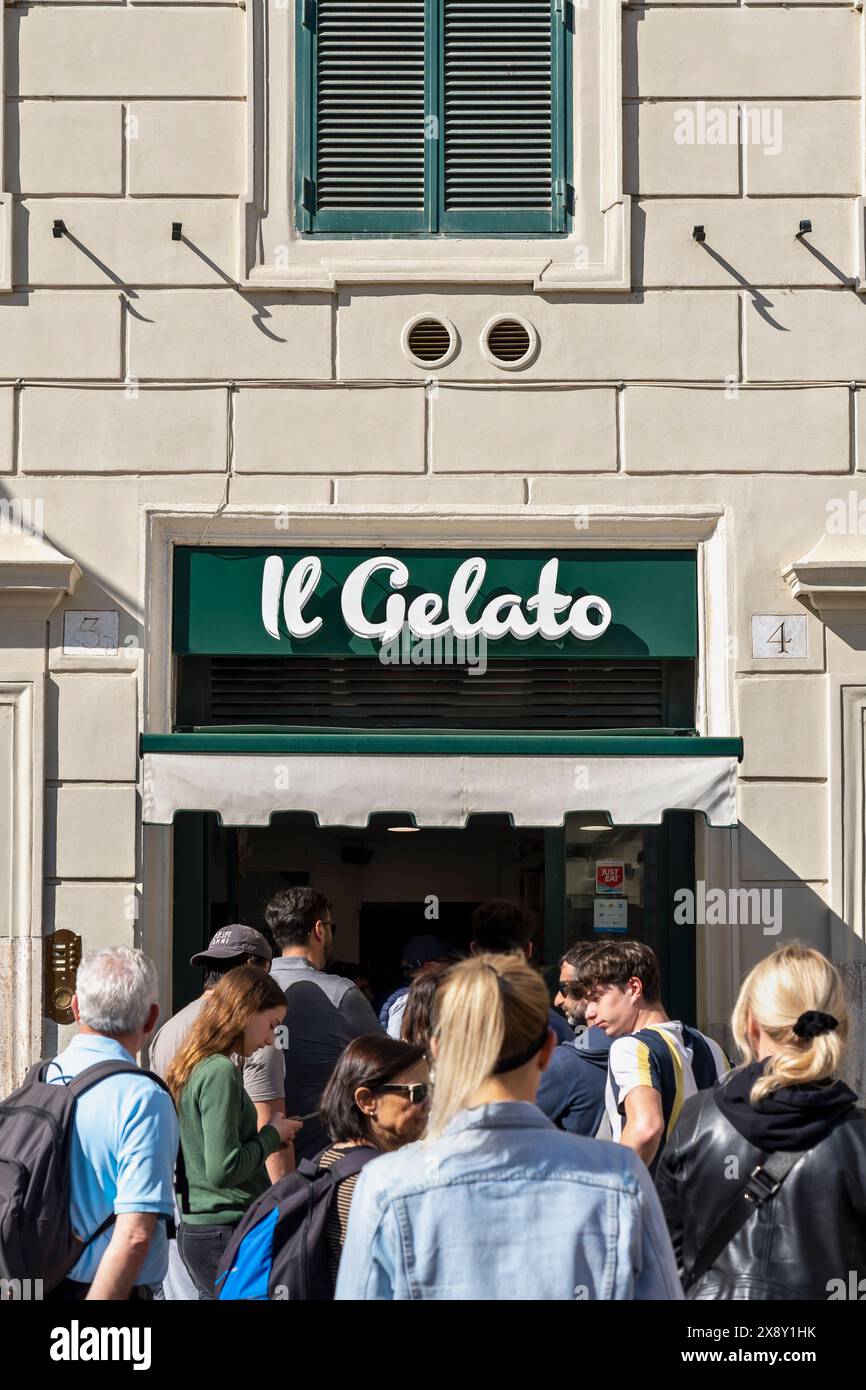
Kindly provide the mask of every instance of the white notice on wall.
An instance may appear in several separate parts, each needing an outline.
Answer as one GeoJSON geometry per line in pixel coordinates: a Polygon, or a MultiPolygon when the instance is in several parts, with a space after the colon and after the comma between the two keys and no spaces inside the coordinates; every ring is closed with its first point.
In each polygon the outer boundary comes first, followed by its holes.
{"type": "Polygon", "coordinates": [[[594,903],[594,918],[593,929],[597,932],[618,932],[625,933],[627,929],[628,900],[624,898],[595,898],[594,903]]]}

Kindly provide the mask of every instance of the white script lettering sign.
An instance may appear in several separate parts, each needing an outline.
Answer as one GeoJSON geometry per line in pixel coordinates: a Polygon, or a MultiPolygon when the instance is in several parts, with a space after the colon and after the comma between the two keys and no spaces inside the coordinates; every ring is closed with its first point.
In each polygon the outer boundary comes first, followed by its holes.
{"type": "MultiPolygon", "coordinates": [[[[389,643],[397,638],[406,624],[413,635],[422,641],[450,635],[465,642],[480,636],[492,641],[508,637],[523,641],[538,637],[553,642],[570,635],[582,641],[594,641],[604,635],[614,619],[610,605],[599,595],[575,596],[558,590],[559,559],[551,558],[541,569],[535,594],[525,600],[511,592],[492,597],[477,618],[469,618],[469,610],[484,584],[488,564],[483,557],[469,557],[455,569],[446,598],[438,593],[422,593],[408,604],[403,593],[412,579],[407,564],[394,556],[373,556],[352,569],[341,587],[341,611],[346,627],[356,637],[389,643]],[[388,575],[389,594],[383,619],[373,620],[365,603],[365,591],[370,580],[380,572],[388,575]]],[[[275,640],[280,640],[280,614],[290,637],[312,637],[322,629],[323,617],[308,611],[322,577],[322,562],[318,556],[306,556],[296,562],[286,577],[283,559],[278,554],[267,557],[262,576],[261,612],[264,629],[275,640]]]]}

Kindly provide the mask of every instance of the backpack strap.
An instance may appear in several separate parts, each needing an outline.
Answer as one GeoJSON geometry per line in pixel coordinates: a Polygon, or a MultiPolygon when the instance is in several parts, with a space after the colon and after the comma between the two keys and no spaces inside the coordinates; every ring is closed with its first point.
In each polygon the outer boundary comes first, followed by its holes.
{"type": "Polygon", "coordinates": [[[327,1168],[319,1168],[317,1159],[304,1159],[295,1171],[309,1180],[329,1180],[334,1185],[360,1172],[367,1163],[381,1152],[372,1145],[353,1145],[350,1149],[327,1168]]]}
{"type": "MultiPolygon", "coordinates": [[[[116,1214],[112,1212],[100,1225],[94,1232],[83,1241],[79,1258],[90,1245],[94,1241],[106,1232],[114,1223],[116,1219],[116,1214]]],[[[167,1220],[169,1218],[162,1218],[167,1220]]]]}
{"type": "MultiPolygon", "coordinates": [[[[113,1075],[132,1074],[144,1075],[156,1082],[164,1090],[169,1090],[164,1082],[152,1073],[146,1071],[135,1064],[121,1061],[108,1060],[90,1065],[76,1076],[63,1083],[76,1100],[101,1081],[113,1075]]],[[[37,1064],[39,1075],[33,1079],[43,1080],[48,1067],[58,1059],[48,1059],[37,1064]]]]}
{"type": "Polygon", "coordinates": [[[314,1180],[318,1177],[324,1177],[331,1169],[319,1169],[317,1161],[309,1159],[303,1159],[296,1167],[296,1172],[300,1175],[310,1180],[314,1180]]]}
{"type": "MultiPolygon", "coordinates": [[[[108,1060],[90,1066],[66,1083],[76,1102],[93,1087],[111,1076],[129,1074],[146,1077],[153,1082],[173,1100],[170,1089],[163,1079],[155,1073],[132,1063],[108,1060]]],[[[176,1159],[175,1182],[181,1213],[189,1213],[189,1188],[182,1148],[179,1145],[176,1159]]],[[[116,1214],[111,1214],[84,1243],[85,1247],[105,1232],[114,1222],[116,1214]]],[[[41,1062],[31,1071],[39,1073],[33,1079],[41,1079],[42,1069],[47,1067],[49,1063],[41,1062]]],[[[174,1216],[161,1217],[168,1224],[170,1237],[174,1230],[174,1216]]]]}
{"type": "MultiPolygon", "coordinates": [[[[686,1292],[708,1271],[755,1210],[759,1209],[778,1192],[788,1175],[810,1149],[797,1151],[777,1151],[762,1155],[743,1187],[711,1231],[698,1252],[693,1266],[688,1276],[683,1278],[683,1287],[686,1292]]],[[[853,1105],[833,1125],[829,1133],[850,1119],[863,1117],[864,1112],[853,1105]]]]}
{"type": "Polygon", "coordinates": [[[43,1059],[33,1064],[27,1072],[20,1089],[43,1080],[43,1071],[49,1064],[49,1060],[43,1059]]]}
{"type": "Polygon", "coordinates": [[[747,1182],[713,1228],[699,1251],[683,1288],[688,1289],[706,1273],[753,1213],[778,1192],[784,1180],[808,1150],[782,1152],[777,1151],[763,1156],[750,1175],[747,1182]]]}
{"type": "Polygon", "coordinates": [[[352,1147],[332,1165],[328,1171],[334,1175],[335,1182],[340,1182],[359,1173],[368,1162],[379,1155],[379,1150],[369,1145],[358,1145],[352,1147]]]}

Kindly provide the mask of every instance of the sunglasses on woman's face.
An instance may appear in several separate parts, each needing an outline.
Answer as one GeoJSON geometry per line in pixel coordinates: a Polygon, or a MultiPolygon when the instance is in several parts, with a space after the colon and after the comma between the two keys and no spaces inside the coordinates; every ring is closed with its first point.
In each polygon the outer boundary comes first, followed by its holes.
{"type": "Polygon", "coordinates": [[[379,1086],[376,1090],[376,1094],[397,1094],[403,1096],[411,1105],[420,1105],[426,1101],[428,1094],[428,1083],[394,1083],[379,1086]]]}

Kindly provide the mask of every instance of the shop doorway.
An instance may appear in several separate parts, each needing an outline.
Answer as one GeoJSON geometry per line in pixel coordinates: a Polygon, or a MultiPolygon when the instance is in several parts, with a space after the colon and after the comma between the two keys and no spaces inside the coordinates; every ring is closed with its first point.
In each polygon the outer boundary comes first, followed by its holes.
{"type": "Polygon", "coordinates": [[[385,998],[400,981],[402,946],[411,935],[432,934],[461,951],[469,948],[471,914],[478,903],[490,897],[514,899],[532,911],[537,923],[534,957],[554,991],[560,953],[575,941],[627,935],[646,942],[659,954],[665,1003],[673,1016],[695,1023],[695,929],[673,924],[673,896],[677,889],[694,886],[693,816],[670,812],[659,827],[609,827],[601,816],[571,815],[562,829],[514,828],[507,816],[472,816],[465,829],[413,829],[391,817],[374,817],[367,829],[320,829],[310,815],[276,814],[269,826],[244,829],[222,827],[214,814],[180,813],[174,827],[173,1005],[176,1010],[200,992],[201,977],[188,961],[219,927],[236,920],[264,931],[266,903],[283,887],[312,884],[335,904],[337,970],[361,973],[375,1001],[385,998]]]}
{"type": "Polygon", "coordinates": [[[414,900],[399,903],[387,902],[365,903],[361,905],[359,923],[359,955],[376,997],[385,993],[390,982],[396,983],[405,943],[409,937],[433,935],[462,953],[468,953],[471,939],[471,917],[480,899],[467,902],[438,902],[438,917],[431,921],[425,903],[414,900]]]}
{"type": "Polygon", "coordinates": [[[275,815],[270,826],[240,830],[221,827],[214,815],[180,815],[175,822],[175,999],[194,996],[199,988],[197,974],[183,962],[197,949],[202,929],[205,935],[232,920],[264,930],[266,905],[278,890],[295,885],[313,885],[331,900],[336,924],[335,951],[346,974],[350,967],[360,969],[377,996],[386,997],[399,982],[403,945],[410,936],[432,933],[461,952],[469,949],[471,912],[484,898],[510,898],[531,910],[537,922],[536,949],[542,965],[549,954],[545,939],[545,831],[514,828],[507,817],[474,817],[468,829],[423,829],[414,831],[394,817],[374,817],[368,829],[319,829],[310,815],[275,815]]]}

